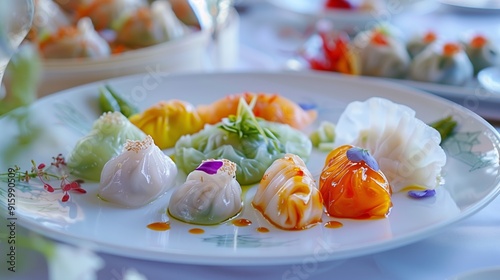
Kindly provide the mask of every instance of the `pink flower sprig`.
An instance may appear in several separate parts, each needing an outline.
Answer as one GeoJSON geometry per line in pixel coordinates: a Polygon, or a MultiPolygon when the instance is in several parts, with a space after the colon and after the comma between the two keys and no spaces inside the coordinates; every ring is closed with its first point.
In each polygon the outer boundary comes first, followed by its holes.
{"type": "MultiPolygon", "coordinates": [[[[37,165],[34,160],[31,160],[32,166],[30,171],[21,171],[21,168],[17,166],[14,167],[14,171],[20,181],[24,181],[28,183],[32,179],[36,178],[43,184],[43,188],[48,192],[52,193],[56,190],[60,190],[64,193],[60,201],[67,202],[70,198],[70,192],[82,194],[86,193],[86,190],[81,187],[84,181],[80,179],[72,180],[69,179],[69,174],[64,157],[60,154],[57,156],[52,158],[53,160],[49,166],[43,163],[37,165]],[[58,187],[54,187],[54,184],[51,184],[51,178],[60,181],[58,187]]],[[[7,173],[3,174],[0,174],[0,177],[4,177],[10,175],[7,173]]]]}

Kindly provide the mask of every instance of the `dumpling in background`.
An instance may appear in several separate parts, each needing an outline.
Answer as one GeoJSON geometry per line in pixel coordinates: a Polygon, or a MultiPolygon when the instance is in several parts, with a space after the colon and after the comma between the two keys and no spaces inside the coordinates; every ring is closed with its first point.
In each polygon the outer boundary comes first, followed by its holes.
{"type": "Polygon", "coordinates": [[[91,19],[96,30],[108,29],[112,28],[113,21],[123,16],[134,11],[139,8],[147,6],[147,1],[143,0],[90,0],[84,2],[76,8],[76,19],[87,17],[91,19]]]}
{"type": "Polygon", "coordinates": [[[368,150],[378,163],[382,171],[388,179],[393,191],[397,192],[409,186],[418,186],[429,189],[435,189],[440,182],[442,168],[446,162],[446,155],[440,145],[441,139],[439,132],[415,117],[415,111],[404,105],[394,103],[386,99],[374,97],[362,102],[358,101],[350,103],[340,117],[336,127],[335,147],[348,144],[368,150]]]}
{"type": "Polygon", "coordinates": [[[75,58],[97,58],[108,57],[111,52],[109,45],[94,29],[91,21],[87,18],[82,18],[78,23],[76,27],[70,26],[62,27],[56,32],[41,40],[39,44],[40,53],[45,58],[52,59],[75,58]]]}
{"type": "Polygon", "coordinates": [[[99,119],[94,122],[92,129],[89,133],[78,141],[68,157],[67,163],[71,173],[77,177],[94,181],[99,181],[103,167],[111,158],[120,154],[127,140],[139,140],[143,139],[147,136],[118,111],[111,113],[104,113],[99,119]]]}
{"type": "Polygon", "coordinates": [[[76,11],[80,6],[83,6],[92,1],[94,0],[54,0],[58,5],[66,11],[70,13],[72,13],[76,11]]]}
{"type": "Polygon", "coordinates": [[[388,181],[376,162],[367,151],[350,145],[343,145],[331,151],[328,155],[325,161],[325,165],[320,176],[319,188],[323,199],[326,211],[330,216],[340,218],[366,219],[367,218],[382,218],[388,215],[392,206],[391,197],[392,191],[388,181]]]}
{"type": "Polygon", "coordinates": [[[476,74],[483,69],[491,66],[500,65],[500,50],[490,39],[483,35],[477,34],[465,41],[465,49],[466,53],[471,61],[474,69],[474,74],[476,74]]]}
{"type": "Polygon", "coordinates": [[[71,25],[71,21],[69,17],[64,13],[58,5],[51,0],[38,0],[34,1],[35,5],[34,20],[28,37],[31,41],[36,42],[44,36],[57,32],[60,28],[65,27],[71,25]]]}
{"type": "Polygon", "coordinates": [[[290,230],[299,230],[309,228],[322,221],[323,202],[314,180],[310,172],[301,158],[296,155],[290,154],[285,154],[283,158],[277,159],[273,163],[266,171],[260,182],[256,193],[251,204],[259,211],[273,224],[280,228],[290,230]]]}
{"type": "Polygon", "coordinates": [[[353,40],[354,52],[358,54],[360,62],[362,75],[392,78],[402,78],[406,75],[410,62],[410,57],[402,40],[388,27],[381,26],[358,34],[353,40]]]}
{"type": "Polygon", "coordinates": [[[169,213],[175,218],[188,223],[210,225],[221,223],[237,215],[242,210],[242,191],[240,186],[236,179],[236,164],[228,160],[224,159],[217,160],[210,159],[203,162],[193,171],[188,175],[184,184],[174,190],[169,202],[168,209],[169,213]]]}
{"type": "Polygon", "coordinates": [[[473,66],[462,47],[458,44],[454,43],[437,44],[437,43],[427,48],[415,57],[411,64],[408,77],[413,80],[417,81],[437,83],[457,86],[464,85],[473,78],[473,66]]]}
{"type": "Polygon", "coordinates": [[[406,46],[407,50],[410,55],[411,58],[413,58],[420,53],[426,48],[435,42],[436,42],[437,38],[438,38],[437,34],[433,31],[427,31],[427,32],[420,34],[418,34],[413,37],[407,42],[406,46]]]}
{"type": "Polygon", "coordinates": [[[186,33],[187,28],[175,15],[169,2],[156,0],[152,3],[150,7],[141,7],[130,13],[124,15],[113,24],[113,28],[116,32],[116,43],[125,45],[129,47],[136,48],[145,47],[175,39],[182,36],[186,33]]]}
{"type": "Polygon", "coordinates": [[[160,150],[154,143],[152,138],[148,135],[144,140],[140,140],[134,141],[128,140],[125,145],[122,153],[108,161],[104,166],[102,170],[98,193],[99,197],[106,201],[126,207],[138,207],[143,206],[151,202],[163,194],[170,188],[174,186],[175,178],[177,174],[177,169],[173,161],[160,150]]]}
{"type": "Polygon", "coordinates": [[[203,128],[203,123],[195,108],[190,104],[186,102],[178,100],[171,100],[169,101],[161,101],[139,114],[132,115],[129,119],[131,122],[147,134],[152,136],[156,144],[162,149],[173,147],[177,141],[182,135],[191,134],[197,132],[203,128]]]}

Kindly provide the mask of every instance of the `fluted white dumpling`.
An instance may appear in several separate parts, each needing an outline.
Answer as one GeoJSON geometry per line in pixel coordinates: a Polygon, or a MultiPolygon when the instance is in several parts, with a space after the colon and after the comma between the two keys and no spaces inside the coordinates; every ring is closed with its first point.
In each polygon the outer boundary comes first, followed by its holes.
{"type": "Polygon", "coordinates": [[[376,160],[389,181],[393,191],[397,192],[410,185],[416,185],[431,189],[435,188],[438,184],[442,168],[446,162],[446,155],[440,145],[441,139],[439,132],[422,121],[415,117],[415,111],[408,107],[382,98],[374,97],[362,102],[358,101],[350,103],[340,117],[336,127],[335,147],[346,144],[357,146],[368,150],[376,160]]]}
{"type": "Polygon", "coordinates": [[[143,206],[151,202],[166,192],[169,188],[173,187],[177,172],[177,168],[173,161],[160,150],[154,143],[152,138],[148,135],[143,141],[133,141],[129,140],[125,145],[123,152],[106,163],[102,171],[98,195],[104,200],[127,207],[138,207],[143,206]]]}
{"type": "Polygon", "coordinates": [[[217,224],[225,221],[237,215],[242,210],[242,192],[240,184],[236,181],[236,164],[226,159],[210,159],[204,161],[193,171],[189,173],[184,184],[175,189],[170,199],[168,208],[170,215],[184,222],[196,224],[217,224]]]}
{"type": "Polygon", "coordinates": [[[313,177],[303,161],[299,156],[292,154],[285,154],[284,158],[277,159],[273,163],[266,171],[260,183],[252,202],[253,206],[258,210],[273,224],[283,229],[293,230],[306,229],[316,224],[321,221],[323,210],[322,199],[313,177]]]}

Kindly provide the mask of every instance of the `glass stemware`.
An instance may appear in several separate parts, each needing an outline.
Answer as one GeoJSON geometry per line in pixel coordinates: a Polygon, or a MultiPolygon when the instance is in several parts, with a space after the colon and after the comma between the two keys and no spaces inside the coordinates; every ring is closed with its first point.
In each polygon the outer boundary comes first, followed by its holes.
{"type": "Polygon", "coordinates": [[[1,84],[5,70],[10,59],[29,31],[34,17],[34,5],[33,0],[1,0],[0,3],[0,92],[1,90],[1,84]]]}

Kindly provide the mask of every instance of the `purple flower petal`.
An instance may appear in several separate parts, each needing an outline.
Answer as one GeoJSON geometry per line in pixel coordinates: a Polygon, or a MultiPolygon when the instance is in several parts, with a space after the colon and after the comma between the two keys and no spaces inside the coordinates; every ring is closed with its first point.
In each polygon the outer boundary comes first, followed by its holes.
{"type": "Polygon", "coordinates": [[[422,198],[435,196],[436,192],[434,189],[427,189],[425,190],[412,190],[408,191],[408,195],[413,198],[422,198]]]}
{"type": "Polygon", "coordinates": [[[205,161],[200,164],[195,170],[199,170],[211,175],[216,174],[220,167],[221,168],[223,166],[223,162],[221,161],[213,160],[215,161],[205,161]]]}
{"type": "Polygon", "coordinates": [[[376,161],[373,157],[369,152],[368,150],[357,147],[353,147],[346,152],[346,155],[349,160],[353,162],[358,162],[363,161],[371,168],[376,171],[380,170],[379,169],[378,163],[376,161]]]}

